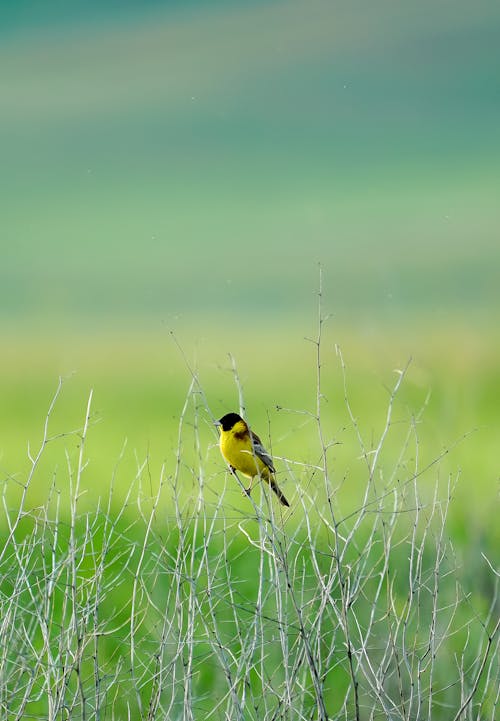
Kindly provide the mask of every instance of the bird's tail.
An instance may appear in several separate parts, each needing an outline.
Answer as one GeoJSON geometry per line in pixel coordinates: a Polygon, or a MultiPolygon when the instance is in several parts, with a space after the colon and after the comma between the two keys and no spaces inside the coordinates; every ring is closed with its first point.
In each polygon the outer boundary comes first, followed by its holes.
{"type": "Polygon", "coordinates": [[[273,491],[277,496],[281,504],[287,507],[291,506],[290,505],[286,498],[280,489],[273,476],[270,476],[269,481],[270,486],[273,491]]]}

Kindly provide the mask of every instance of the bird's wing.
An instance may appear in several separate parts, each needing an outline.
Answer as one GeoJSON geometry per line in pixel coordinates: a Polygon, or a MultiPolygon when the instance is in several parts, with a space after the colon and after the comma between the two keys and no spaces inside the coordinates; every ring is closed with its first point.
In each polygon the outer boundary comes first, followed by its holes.
{"type": "Polygon", "coordinates": [[[267,452],[262,443],[259,437],[251,430],[251,435],[253,450],[255,454],[269,469],[273,473],[275,473],[275,469],[273,463],[271,455],[267,452]]]}

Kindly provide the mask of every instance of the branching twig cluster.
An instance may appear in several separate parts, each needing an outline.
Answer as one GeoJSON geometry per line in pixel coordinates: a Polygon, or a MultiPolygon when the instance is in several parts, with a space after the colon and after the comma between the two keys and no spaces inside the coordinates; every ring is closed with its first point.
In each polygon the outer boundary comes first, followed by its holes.
{"type": "MultiPolygon", "coordinates": [[[[209,475],[203,436],[206,398],[194,376],[180,417],[176,459],[171,468],[164,467],[153,497],[146,481],[148,461],[140,462],[124,502],[117,509],[112,490],[106,503],[84,513],[79,506],[91,398],[87,409],[76,460],[66,457],[70,492],[69,513],[62,510],[59,492],[53,486],[43,507],[26,508],[26,490],[50,438],[48,415],[40,451],[30,456],[32,467],[19,504],[13,511],[4,493],[0,563],[0,716],[7,719],[127,719],[355,720],[496,719],[500,683],[499,574],[491,559],[478,558],[478,573],[488,580],[488,594],[464,587],[446,527],[454,478],[428,498],[423,496],[419,480],[436,466],[419,467],[418,415],[411,420],[395,466],[384,459],[394,405],[406,371],[402,370],[389,397],[385,425],[373,446],[366,445],[349,400],[346,367],[338,350],[351,429],[365,464],[365,485],[355,510],[345,513],[335,492],[338,481],[330,450],[333,446],[324,422],[325,408],[322,384],[322,312],[316,340],[317,394],[310,420],[317,428],[316,464],[285,462],[296,489],[288,516],[263,489],[241,507],[231,507],[221,478],[209,475]]],[[[238,381],[240,405],[244,394],[238,381]]]]}

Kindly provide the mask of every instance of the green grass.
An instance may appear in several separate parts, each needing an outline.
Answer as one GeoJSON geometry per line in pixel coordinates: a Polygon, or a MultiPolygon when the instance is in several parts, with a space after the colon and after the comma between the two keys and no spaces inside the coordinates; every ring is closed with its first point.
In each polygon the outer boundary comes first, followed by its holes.
{"type": "Polygon", "coordinates": [[[4,497],[0,570],[2,676],[0,706],[6,718],[135,718],[240,718],[421,719],[467,718],[459,711],[463,703],[480,718],[494,719],[498,681],[498,580],[488,562],[495,565],[498,536],[494,458],[488,452],[496,411],[491,393],[497,382],[498,346],[479,332],[427,335],[360,337],[341,329],[326,329],[322,341],[321,427],[315,419],[318,397],[315,344],[302,338],[315,328],[281,327],[286,344],[264,331],[262,348],[254,349],[247,338],[207,332],[194,351],[187,327],[180,344],[200,383],[194,385],[185,361],[170,336],[103,337],[10,343],[3,357],[2,409],[4,497]],[[215,416],[237,407],[242,389],[250,418],[276,457],[280,482],[293,507],[284,515],[257,490],[250,501],[222,465],[205,399],[215,416]],[[77,367],[79,373],[65,381],[49,418],[47,437],[24,498],[21,493],[32,465],[26,457],[26,440],[35,454],[42,440],[44,420],[58,374],[77,367]],[[408,360],[408,343],[418,347],[391,403],[391,392],[408,360]],[[469,350],[450,361],[444,350],[459,344],[469,350]],[[227,351],[236,359],[239,380],[235,376],[227,351]],[[344,369],[334,343],[341,343],[344,369]],[[93,388],[90,418],[85,410],[93,388]]]}

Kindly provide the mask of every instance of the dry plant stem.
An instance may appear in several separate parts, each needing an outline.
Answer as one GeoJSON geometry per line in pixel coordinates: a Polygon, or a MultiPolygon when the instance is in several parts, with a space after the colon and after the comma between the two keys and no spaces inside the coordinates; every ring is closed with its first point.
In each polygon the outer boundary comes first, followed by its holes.
{"type": "Polygon", "coordinates": [[[244,399],[243,389],[240,380],[235,359],[232,354],[228,354],[231,362],[231,367],[234,378],[234,381],[238,391],[238,397],[239,413],[244,419],[246,416],[246,407],[244,399]]]}
{"type": "MultiPolygon", "coordinates": [[[[496,623],[491,633],[488,635],[486,647],[482,656],[479,667],[477,672],[470,692],[467,697],[463,702],[453,719],[453,721],[458,721],[462,716],[471,702],[477,690],[489,656],[493,646],[493,643],[500,629],[500,617],[496,623]]],[[[498,691],[497,693],[497,700],[498,698],[498,691]]]]}
{"type": "MultiPolygon", "coordinates": [[[[379,457],[391,425],[394,400],[406,375],[411,362],[411,357],[402,371],[397,371],[398,375],[398,379],[394,387],[390,393],[390,397],[387,409],[386,421],[379,441],[373,453],[372,462],[370,467],[369,480],[369,484],[374,484],[374,476],[379,457]]],[[[376,494],[375,486],[374,489],[376,494]]]]}
{"type": "MultiPolygon", "coordinates": [[[[178,443],[177,447],[175,472],[172,485],[173,489],[176,519],[179,530],[179,552],[176,563],[177,574],[182,574],[178,580],[184,579],[187,581],[189,590],[187,607],[184,611],[184,605],[182,601],[180,583],[177,587],[176,609],[179,620],[179,637],[178,654],[183,660],[183,664],[187,671],[185,678],[183,705],[184,709],[183,718],[188,721],[193,718],[192,707],[193,703],[192,694],[192,681],[193,645],[192,634],[194,619],[193,615],[194,609],[192,577],[187,573],[186,561],[189,551],[189,543],[184,531],[184,522],[179,501],[179,483],[183,452],[182,437],[186,414],[189,406],[191,395],[196,385],[195,375],[192,375],[190,386],[179,419],[178,443]],[[187,627],[186,638],[182,637],[182,628],[187,627]],[[184,655],[184,648],[187,653],[187,660],[184,655]],[[187,614],[187,622],[183,621],[187,614]]],[[[193,546],[195,541],[193,536],[193,546]]]]}
{"type": "Polygon", "coordinates": [[[3,505],[6,517],[9,527],[9,535],[0,554],[0,563],[1,563],[22,517],[23,517],[26,499],[26,495],[31,483],[34,474],[38,466],[49,439],[48,431],[50,418],[62,388],[63,381],[62,377],[59,377],[57,388],[51,401],[46,416],[43,429],[43,437],[39,448],[35,456],[33,456],[28,442],[28,455],[31,465],[26,481],[22,486],[22,493],[15,519],[11,520],[9,511],[7,507],[5,495],[7,485],[4,483],[3,496],[3,505]]]}
{"type": "Polygon", "coordinates": [[[88,430],[93,393],[91,389],[89,396],[79,450],[75,481],[73,488],[72,475],[70,471],[70,493],[71,497],[70,514],[70,531],[69,548],[72,561],[71,574],[72,612],[71,622],[73,627],[73,633],[76,640],[76,651],[74,657],[74,668],[78,681],[78,690],[80,695],[82,714],[82,721],[86,721],[87,704],[81,674],[81,667],[83,648],[83,630],[80,626],[80,620],[77,613],[78,606],[77,597],[77,587],[78,581],[76,555],[75,525],[77,516],[77,507],[80,491],[82,473],[85,467],[84,458],[84,449],[88,430]]]}
{"type": "Polygon", "coordinates": [[[192,384],[188,393],[189,398],[195,387],[203,400],[203,404],[213,423],[215,418],[211,411],[205,392],[199,380],[198,376],[194,371],[191,365],[188,361],[185,353],[172,330],[170,334],[175,344],[181,355],[192,380],[192,384]]]}
{"type": "Polygon", "coordinates": [[[322,274],[320,266],[318,298],[318,325],[317,336],[315,341],[317,382],[316,393],[316,419],[319,439],[322,455],[322,462],[326,494],[335,538],[333,553],[336,560],[336,570],[339,580],[342,597],[342,623],[346,646],[352,688],[354,696],[355,714],[356,721],[360,720],[360,714],[358,688],[358,682],[353,655],[353,646],[351,638],[348,614],[348,591],[346,579],[344,575],[340,551],[340,538],[338,532],[338,525],[333,507],[327,451],[328,447],[323,429],[322,416],[322,402],[324,398],[322,387],[322,335],[324,321],[322,307],[322,274]]]}

